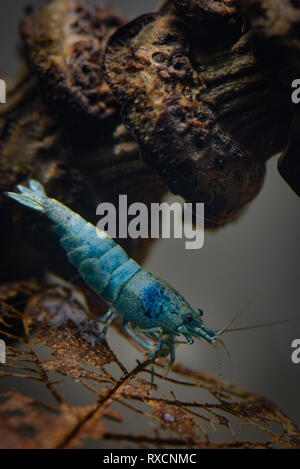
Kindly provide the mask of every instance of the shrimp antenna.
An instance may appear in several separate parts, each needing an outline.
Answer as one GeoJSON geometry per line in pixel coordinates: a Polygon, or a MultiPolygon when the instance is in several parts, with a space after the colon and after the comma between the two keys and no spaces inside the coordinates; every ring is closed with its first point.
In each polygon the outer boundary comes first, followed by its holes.
{"type": "Polygon", "coordinates": [[[231,358],[231,355],[227,347],[226,347],[224,342],[219,338],[217,338],[216,344],[217,346],[219,342],[223,347],[228,356],[228,358],[231,358]]]}
{"type": "MultiPolygon", "coordinates": [[[[229,359],[231,356],[223,341],[220,339],[219,338],[215,344],[215,349],[218,362],[218,376],[220,380],[222,377],[222,362],[221,358],[220,349],[218,348],[219,344],[222,345],[228,355],[229,359]]],[[[218,386],[217,399],[219,399],[221,392],[221,382],[219,382],[218,386]]]]}
{"type": "MultiPolygon", "coordinates": [[[[218,342],[216,342],[215,347],[216,354],[218,362],[218,374],[219,380],[221,380],[222,374],[222,365],[221,356],[219,352],[218,346],[218,342]]],[[[219,381],[217,391],[217,399],[218,401],[221,393],[221,381],[219,381]]]]}
{"type": "Polygon", "coordinates": [[[231,329],[226,328],[222,333],[227,332],[234,332],[246,330],[250,330],[254,329],[263,328],[271,326],[278,325],[295,321],[300,320],[300,319],[299,315],[298,317],[289,318],[289,319],[275,321],[261,324],[251,326],[247,326],[239,328],[235,328],[231,329]]]}
{"type": "Polygon", "coordinates": [[[219,336],[223,334],[224,332],[228,331],[230,327],[244,312],[248,307],[252,300],[249,300],[244,307],[224,326],[226,327],[224,327],[218,331],[217,331],[216,335],[219,336]]]}

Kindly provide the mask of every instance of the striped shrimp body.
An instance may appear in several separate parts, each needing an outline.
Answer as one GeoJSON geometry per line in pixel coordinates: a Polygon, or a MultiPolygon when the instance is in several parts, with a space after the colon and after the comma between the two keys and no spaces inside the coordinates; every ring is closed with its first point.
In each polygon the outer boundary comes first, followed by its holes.
{"type": "Polygon", "coordinates": [[[119,314],[123,316],[126,330],[136,341],[150,351],[153,363],[156,356],[165,356],[170,353],[170,363],[168,369],[172,366],[175,359],[175,339],[179,336],[183,336],[188,343],[192,343],[194,338],[202,339],[213,344],[221,331],[215,332],[206,327],[201,317],[202,313],[195,309],[184,299],[182,295],[163,280],[151,273],[143,270],[141,266],[128,256],[126,252],[107,234],[88,222],[61,203],[54,199],[48,198],[43,187],[39,182],[31,180],[28,187],[18,186],[20,193],[7,192],[7,195],[20,203],[45,214],[54,224],[62,246],[65,250],[69,260],[78,270],[81,276],[90,288],[103,297],[111,305],[108,311],[102,318],[94,320],[106,323],[96,343],[104,339],[109,325],[119,314]]]}

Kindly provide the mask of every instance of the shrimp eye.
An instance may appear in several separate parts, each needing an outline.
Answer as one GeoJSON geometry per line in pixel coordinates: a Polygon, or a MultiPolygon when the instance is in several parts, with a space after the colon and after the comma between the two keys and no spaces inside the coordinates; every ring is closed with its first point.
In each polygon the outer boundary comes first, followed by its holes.
{"type": "Polygon", "coordinates": [[[185,317],[185,322],[187,323],[191,323],[194,319],[193,315],[189,313],[190,314],[186,314],[185,317]]]}
{"type": "Polygon", "coordinates": [[[200,316],[203,316],[204,313],[202,309],[198,308],[198,313],[199,311],[200,316]]]}

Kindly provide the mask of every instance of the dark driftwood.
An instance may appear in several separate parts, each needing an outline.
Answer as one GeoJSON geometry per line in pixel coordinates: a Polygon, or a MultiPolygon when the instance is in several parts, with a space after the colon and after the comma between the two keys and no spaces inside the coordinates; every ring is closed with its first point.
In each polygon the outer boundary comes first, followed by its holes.
{"type": "MultiPolygon", "coordinates": [[[[127,193],[130,201],[159,201],[167,188],[192,202],[206,202],[206,227],[215,228],[236,218],[259,191],[263,183],[265,161],[276,153],[283,152],[279,165],[280,172],[295,191],[299,194],[298,124],[298,107],[290,102],[291,80],[299,76],[299,8],[291,1],[234,0],[218,2],[211,0],[165,1],[158,14],[135,20],[131,25],[119,28],[125,21],[121,15],[105,7],[93,7],[75,0],[54,0],[38,12],[28,15],[21,23],[21,34],[30,71],[9,93],[7,105],[1,106],[0,127],[0,192],[13,189],[16,184],[35,177],[43,182],[50,194],[66,203],[91,221],[95,222],[95,206],[102,201],[116,202],[120,193],[127,193]],[[109,40],[109,46],[104,65],[105,81],[101,73],[104,51],[109,40]],[[144,46],[142,56],[138,51],[139,40],[144,46]],[[117,125],[121,117],[127,128],[117,125]],[[122,49],[118,48],[118,40],[123,38],[122,49]],[[143,74],[148,77],[147,87],[143,81],[143,74]]],[[[0,205],[3,273],[10,278],[35,272],[45,265],[69,278],[73,273],[57,246],[57,241],[45,221],[1,198],[0,205]],[[42,258],[37,251],[37,246],[45,253],[42,258]]],[[[122,243],[133,257],[142,261],[149,242],[127,240],[122,243]]]]}

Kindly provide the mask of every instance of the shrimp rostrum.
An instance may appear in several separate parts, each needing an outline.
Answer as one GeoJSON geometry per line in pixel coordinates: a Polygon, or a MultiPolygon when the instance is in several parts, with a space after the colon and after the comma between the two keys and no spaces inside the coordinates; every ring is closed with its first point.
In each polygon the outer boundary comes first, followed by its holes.
{"type": "Polygon", "coordinates": [[[100,343],[104,339],[109,325],[118,315],[122,315],[127,333],[150,352],[153,363],[156,357],[170,355],[169,370],[175,359],[175,344],[180,341],[182,335],[187,343],[193,343],[194,338],[201,339],[214,344],[221,331],[216,332],[206,327],[201,316],[202,312],[193,308],[177,290],[173,288],[165,281],[151,273],[146,271],[136,262],[106,233],[90,223],[58,201],[47,197],[44,188],[39,182],[31,180],[28,187],[18,186],[20,193],[9,192],[7,195],[22,204],[43,213],[54,223],[54,227],[60,239],[60,243],[65,250],[69,261],[75,266],[86,283],[92,289],[111,305],[108,311],[103,317],[94,320],[104,322],[105,326],[97,339],[96,343],[100,343]]]}

